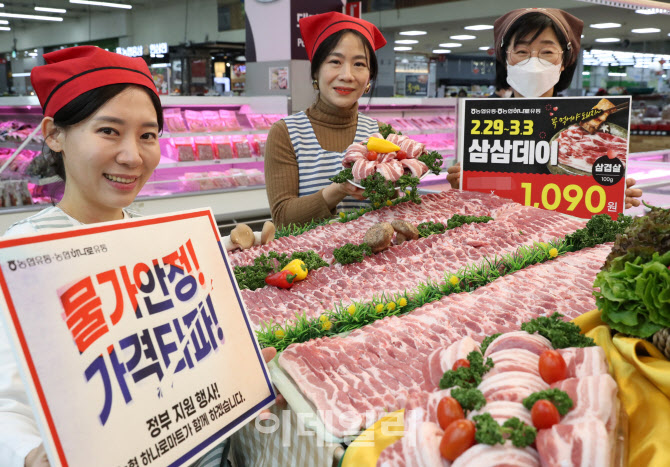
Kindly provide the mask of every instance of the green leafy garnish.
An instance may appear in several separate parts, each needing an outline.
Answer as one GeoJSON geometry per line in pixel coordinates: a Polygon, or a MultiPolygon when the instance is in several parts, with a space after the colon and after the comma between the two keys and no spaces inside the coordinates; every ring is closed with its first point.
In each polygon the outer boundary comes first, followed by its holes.
{"type": "Polygon", "coordinates": [[[481,383],[483,375],[493,367],[493,360],[489,357],[485,362],[482,354],[478,351],[472,351],[467,355],[467,359],[470,363],[470,367],[460,367],[455,370],[450,370],[446,371],[440,381],[440,389],[447,389],[455,386],[459,386],[463,388],[475,388],[481,383]]]}
{"type": "Polygon", "coordinates": [[[432,171],[436,175],[440,174],[443,162],[443,156],[436,151],[432,151],[428,153],[424,153],[417,157],[418,160],[426,164],[431,172],[432,171]]]}
{"type": "Polygon", "coordinates": [[[507,439],[511,440],[515,447],[522,448],[531,445],[535,440],[538,431],[533,427],[527,425],[515,417],[508,419],[501,427],[498,423],[489,413],[484,413],[473,417],[476,430],[475,435],[475,439],[478,443],[491,445],[500,444],[504,444],[507,439]]]}
{"type": "Polygon", "coordinates": [[[391,134],[395,134],[402,135],[402,133],[400,132],[395,131],[390,124],[381,124],[379,127],[379,131],[383,138],[386,139],[391,134]]]}
{"type": "Polygon", "coordinates": [[[301,259],[310,271],[329,265],[318,254],[311,250],[304,252],[294,252],[290,256],[285,253],[279,253],[272,251],[266,255],[264,254],[254,259],[254,264],[245,266],[235,266],[234,273],[237,282],[240,289],[244,289],[255,290],[266,286],[265,278],[268,274],[279,271],[290,262],[295,259],[301,259]]]}
{"type": "Polygon", "coordinates": [[[451,390],[451,396],[458,401],[466,415],[470,411],[479,409],[486,404],[486,400],[481,391],[476,388],[466,388],[458,387],[451,390]]]}
{"type": "Polygon", "coordinates": [[[450,229],[456,228],[469,223],[484,223],[493,220],[493,218],[488,216],[467,216],[463,215],[455,214],[447,222],[447,228],[450,229]]]}
{"type": "Polygon", "coordinates": [[[577,251],[586,248],[595,246],[595,245],[614,241],[617,235],[623,233],[627,226],[631,224],[633,218],[619,213],[617,221],[612,220],[610,216],[606,214],[599,214],[592,217],[587,223],[585,227],[565,236],[565,240],[568,247],[569,251],[577,251]]]}
{"type": "Polygon", "coordinates": [[[446,227],[442,223],[428,222],[423,222],[418,225],[417,228],[419,232],[420,237],[426,237],[433,234],[441,234],[446,231],[446,227]]]}
{"type": "Polygon", "coordinates": [[[344,265],[345,264],[357,263],[362,262],[365,256],[369,256],[373,254],[370,245],[363,243],[359,245],[348,243],[343,246],[334,250],[333,255],[336,261],[344,265]]]}
{"type": "Polygon", "coordinates": [[[531,410],[534,404],[539,400],[545,399],[553,403],[561,416],[565,415],[573,406],[573,401],[566,392],[556,388],[535,392],[521,401],[526,409],[531,410]]]}
{"type": "Polygon", "coordinates": [[[501,333],[497,333],[490,336],[485,337],[482,342],[480,346],[480,351],[482,355],[484,355],[486,351],[486,350],[490,344],[492,342],[498,337],[503,334],[501,333]]]}
{"type": "Polygon", "coordinates": [[[576,324],[562,320],[562,315],[556,312],[549,317],[539,317],[522,324],[520,329],[531,334],[538,333],[552,342],[552,346],[556,349],[572,347],[587,347],[596,345],[593,339],[580,334],[581,330],[576,324]]]}
{"type": "Polygon", "coordinates": [[[396,195],[396,191],[394,181],[386,180],[382,174],[378,172],[376,172],[361,180],[360,184],[364,189],[363,196],[369,200],[374,207],[381,207],[383,206],[396,195]]]}
{"type": "Polygon", "coordinates": [[[342,170],[338,173],[338,174],[333,177],[332,176],[329,180],[335,183],[344,183],[350,180],[354,179],[351,168],[347,168],[342,170]]]}

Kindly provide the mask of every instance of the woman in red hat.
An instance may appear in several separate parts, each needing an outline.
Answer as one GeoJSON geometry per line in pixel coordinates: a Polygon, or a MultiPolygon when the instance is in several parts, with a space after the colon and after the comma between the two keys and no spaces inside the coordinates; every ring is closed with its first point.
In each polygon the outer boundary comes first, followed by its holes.
{"type": "MultiPolygon", "coordinates": [[[[562,10],[550,8],[524,8],[511,11],[497,19],[494,24],[494,38],[496,54],[496,87],[511,87],[514,97],[551,97],[568,88],[574,75],[580,50],[581,33],[583,28],[583,21],[562,10]]],[[[626,208],[640,205],[642,190],[631,187],[637,182],[629,177],[626,181],[626,208]]],[[[458,188],[460,181],[460,163],[448,168],[447,180],[453,188],[458,188]]]]}
{"type": "Polygon", "coordinates": [[[363,190],[348,183],[337,184],[328,181],[342,169],[343,152],[355,141],[362,141],[378,131],[378,122],[358,112],[358,100],[369,89],[377,74],[376,50],[387,43],[377,28],[369,22],[335,12],[306,17],[300,20],[301,32],[311,64],[312,85],[318,92],[317,100],[309,109],[279,121],[270,130],[266,144],[265,173],[268,196],[274,222],[279,224],[302,223],[330,217],[339,209],[350,209],[365,206],[362,195],[363,190]]]}
{"type": "MultiPolygon", "coordinates": [[[[44,117],[41,127],[46,147],[44,155],[51,158],[58,174],[65,180],[64,194],[59,203],[12,225],[5,234],[11,235],[35,233],[93,223],[117,220],[137,216],[127,209],[155,169],[160,159],[158,136],[163,126],[163,115],[159,97],[149,70],[143,59],[125,57],[90,45],[59,50],[44,55],[46,65],[33,68],[30,79],[42,106],[44,117]]],[[[4,331],[0,329],[0,462],[3,466],[32,467],[49,465],[39,431],[18,373],[17,365],[4,331]]],[[[202,457],[196,465],[205,465],[216,459],[219,465],[224,449],[223,442],[202,457]]],[[[274,357],[275,350],[268,347],[262,351],[267,362],[274,357]]]]}

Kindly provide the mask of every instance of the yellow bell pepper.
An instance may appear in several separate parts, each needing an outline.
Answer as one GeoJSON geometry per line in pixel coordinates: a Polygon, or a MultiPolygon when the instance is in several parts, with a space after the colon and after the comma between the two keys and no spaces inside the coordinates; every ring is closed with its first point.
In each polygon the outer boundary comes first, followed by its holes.
{"type": "Polygon", "coordinates": [[[385,153],[396,152],[400,150],[400,147],[393,143],[384,139],[374,137],[370,137],[367,143],[367,149],[370,151],[374,151],[378,153],[385,153]]]}
{"type": "Polygon", "coordinates": [[[287,270],[296,275],[294,281],[300,281],[306,278],[308,271],[307,267],[303,261],[299,259],[295,259],[286,265],[282,270],[283,271],[287,270]]]}

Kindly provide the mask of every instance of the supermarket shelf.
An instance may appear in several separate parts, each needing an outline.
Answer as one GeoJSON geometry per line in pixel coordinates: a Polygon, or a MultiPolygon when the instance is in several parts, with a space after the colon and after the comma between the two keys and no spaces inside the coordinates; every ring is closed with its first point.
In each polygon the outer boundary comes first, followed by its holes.
{"type": "Polygon", "coordinates": [[[260,130],[252,129],[242,129],[240,130],[230,131],[208,132],[178,132],[172,133],[166,132],[160,136],[160,139],[166,139],[178,137],[188,137],[209,136],[232,135],[238,135],[261,134],[268,134],[269,129],[260,130]]]}
{"type": "Polygon", "coordinates": [[[192,166],[217,165],[229,165],[246,163],[261,162],[265,161],[263,157],[253,157],[249,158],[216,159],[209,160],[187,161],[181,161],[183,162],[176,161],[172,163],[160,163],[158,167],[159,169],[166,168],[191,167],[192,166]]]}

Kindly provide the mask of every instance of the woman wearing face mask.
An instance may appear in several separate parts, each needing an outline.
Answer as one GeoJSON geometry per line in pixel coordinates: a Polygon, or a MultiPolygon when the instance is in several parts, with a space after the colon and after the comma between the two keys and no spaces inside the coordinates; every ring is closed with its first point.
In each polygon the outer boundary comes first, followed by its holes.
{"type": "MultiPolygon", "coordinates": [[[[551,97],[568,88],[574,75],[580,50],[580,40],[584,22],[564,11],[550,8],[525,8],[511,11],[496,20],[494,24],[494,38],[496,50],[496,87],[511,86],[514,97],[551,97]]],[[[626,182],[626,208],[639,206],[642,190],[631,187],[637,182],[630,177],[626,182]]],[[[449,168],[447,178],[453,188],[458,188],[460,180],[460,163],[449,168]]]]}
{"type": "Polygon", "coordinates": [[[328,181],[341,170],[344,151],[354,142],[364,141],[378,130],[378,121],[358,113],[358,100],[369,88],[377,73],[377,61],[374,51],[385,45],[386,41],[374,25],[366,21],[339,13],[331,12],[300,19],[300,29],[311,64],[312,85],[318,93],[316,102],[307,110],[288,117],[274,124],[269,133],[266,145],[265,174],[268,197],[274,223],[279,225],[298,224],[330,217],[339,209],[353,209],[364,205],[362,194],[363,190],[347,182],[339,184],[328,181]]]}
{"type": "MultiPolygon", "coordinates": [[[[41,124],[47,154],[54,162],[56,171],[65,182],[64,194],[59,203],[12,225],[5,235],[40,233],[87,224],[137,217],[126,208],[135,198],[156,167],[160,159],[158,136],[163,126],[163,112],[151,74],[143,59],[126,57],[90,45],[59,50],[44,55],[46,65],[33,68],[30,79],[42,106],[44,118],[41,124]]],[[[18,372],[17,364],[0,320],[0,465],[14,467],[45,467],[49,465],[38,427],[18,372]]],[[[219,445],[193,465],[209,465],[213,458],[220,465],[224,446],[219,445]]],[[[277,351],[267,348],[262,351],[267,362],[277,351]]],[[[100,463],[91,458],[91,465],[100,463]]]]}

